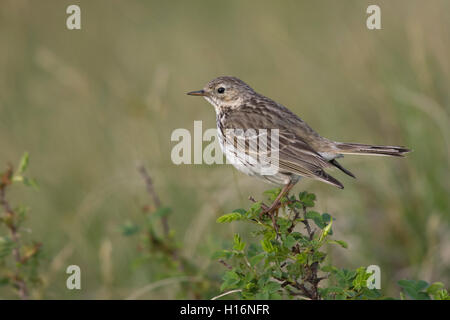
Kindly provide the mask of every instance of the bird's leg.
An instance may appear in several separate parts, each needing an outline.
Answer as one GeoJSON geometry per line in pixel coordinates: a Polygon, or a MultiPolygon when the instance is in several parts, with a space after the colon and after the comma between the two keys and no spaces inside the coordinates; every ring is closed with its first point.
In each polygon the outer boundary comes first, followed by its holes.
{"type": "Polygon", "coordinates": [[[284,186],[279,194],[269,208],[265,209],[262,213],[262,215],[267,214],[265,213],[270,213],[279,207],[281,203],[281,199],[287,194],[288,194],[290,190],[294,185],[294,184],[290,182],[284,186]]]}
{"type": "Polygon", "coordinates": [[[278,212],[278,210],[281,204],[281,200],[285,195],[289,193],[290,189],[294,186],[294,184],[290,182],[284,186],[272,204],[268,208],[266,207],[261,213],[261,218],[264,214],[268,214],[270,216],[272,220],[273,226],[278,238],[278,226],[276,222],[276,216],[278,212]]]}

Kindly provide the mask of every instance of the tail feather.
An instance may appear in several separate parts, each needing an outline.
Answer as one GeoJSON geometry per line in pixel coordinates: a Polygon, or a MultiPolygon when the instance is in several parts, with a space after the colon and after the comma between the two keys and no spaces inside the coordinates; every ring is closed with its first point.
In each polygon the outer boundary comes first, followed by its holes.
{"type": "Polygon", "coordinates": [[[354,174],[340,165],[340,163],[335,159],[330,160],[329,162],[342,171],[348,175],[354,178],[356,178],[354,174]]]}
{"type": "Polygon", "coordinates": [[[390,156],[403,157],[407,153],[411,151],[411,150],[405,147],[401,146],[382,146],[372,145],[353,143],[335,143],[339,153],[344,154],[360,154],[375,155],[390,156]]]}

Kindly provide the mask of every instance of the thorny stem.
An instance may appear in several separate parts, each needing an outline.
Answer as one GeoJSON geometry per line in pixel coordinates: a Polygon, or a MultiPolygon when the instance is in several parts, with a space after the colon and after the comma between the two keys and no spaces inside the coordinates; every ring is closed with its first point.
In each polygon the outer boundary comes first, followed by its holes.
{"type": "Polygon", "coordinates": [[[219,262],[220,263],[224,265],[227,269],[232,270],[233,268],[232,266],[227,263],[222,259],[220,259],[219,262]]]}
{"type": "MultiPolygon", "coordinates": [[[[193,272],[191,261],[185,258],[181,255],[179,255],[177,247],[169,242],[171,240],[169,236],[169,231],[170,231],[167,217],[162,215],[161,219],[165,240],[161,240],[151,229],[147,231],[148,236],[150,244],[157,250],[172,257],[174,261],[178,262],[179,271],[189,274],[195,273],[193,272]]],[[[144,180],[148,193],[152,199],[155,207],[157,209],[161,207],[161,202],[156,191],[154,187],[153,182],[145,167],[142,165],[138,167],[138,170],[144,180]]],[[[190,286],[187,286],[187,290],[191,292],[195,299],[199,299],[200,297],[197,291],[190,286]]]]}
{"type": "MultiPolygon", "coordinates": [[[[154,188],[153,182],[145,167],[142,165],[138,167],[138,170],[143,178],[146,185],[147,191],[152,198],[156,209],[159,209],[161,206],[161,202],[154,188]]],[[[161,220],[163,227],[164,236],[167,238],[169,235],[169,230],[168,221],[166,216],[162,216],[161,220]]]]}
{"type": "Polygon", "coordinates": [[[11,184],[11,179],[13,171],[12,165],[8,169],[3,175],[0,184],[0,204],[3,208],[7,216],[10,220],[10,222],[5,224],[9,230],[11,235],[11,240],[15,243],[15,247],[13,249],[13,255],[17,265],[13,280],[18,289],[20,299],[25,300],[29,299],[29,295],[27,286],[25,282],[20,275],[20,271],[18,266],[22,263],[22,260],[19,248],[19,237],[17,227],[14,223],[16,214],[12,209],[9,203],[6,198],[6,190],[7,186],[11,184]]]}
{"type": "MultiPolygon", "coordinates": [[[[306,274],[302,278],[302,283],[300,283],[296,280],[289,280],[291,279],[273,277],[281,282],[282,287],[290,286],[300,292],[295,292],[290,289],[286,288],[291,295],[297,295],[309,299],[316,300],[320,299],[318,288],[318,283],[327,277],[318,277],[318,272],[319,266],[317,261],[310,266],[306,266],[306,274]],[[305,283],[309,285],[307,289],[305,283]]],[[[306,231],[310,240],[313,239],[315,231],[311,227],[306,216],[306,206],[298,200],[293,201],[289,201],[284,204],[281,204],[281,207],[294,203],[300,203],[302,207],[301,210],[303,218],[302,222],[305,226],[306,231]]],[[[296,222],[300,215],[300,211],[291,206],[291,208],[295,214],[291,221],[291,225],[287,230],[288,233],[292,233],[296,225],[296,222]]],[[[300,249],[298,246],[294,246],[292,250],[294,254],[300,253],[300,249]]],[[[260,205],[264,213],[269,208],[263,203],[260,205]]],[[[276,219],[275,212],[266,212],[271,216],[272,220],[276,219]]],[[[249,200],[253,202],[257,201],[250,195],[249,200]]],[[[273,221],[275,230],[277,231],[276,225],[276,221],[273,221]]],[[[281,268],[285,266],[282,264],[281,268]]]]}
{"type": "MultiPolygon", "coordinates": [[[[156,209],[161,208],[161,202],[154,188],[153,181],[147,171],[145,167],[142,165],[137,168],[143,178],[148,192],[154,203],[156,209]]],[[[178,254],[175,249],[169,246],[164,242],[158,239],[153,233],[154,232],[149,231],[148,234],[150,243],[159,248],[164,252],[172,256],[176,260],[178,260],[178,254]]],[[[169,236],[169,227],[167,217],[163,216],[161,220],[163,228],[164,236],[167,240],[169,236]]],[[[184,269],[183,261],[180,261],[180,268],[184,269]]]]}
{"type": "Polygon", "coordinates": [[[303,204],[302,206],[303,214],[303,221],[302,221],[304,224],[310,239],[311,240],[312,240],[314,235],[314,231],[312,231],[308,221],[306,217],[306,208],[303,204]]]}
{"type": "MultiPolygon", "coordinates": [[[[271,218],[273,227],[276,233],[277,237],[279,236],[278,230],[278,226],[276,222],[277,215],[276,214],[278,208],[275,208],[271,210],[270,209],[268,206],[263,203],[261,203],[261,208],[263,209],[260,215],[260,218],[261,220],[265,213],[266,214],[271,218]]],[[[258,202],[251,196],[250,195],[249,200],[255,203],[256,202],[258,202]]]]}

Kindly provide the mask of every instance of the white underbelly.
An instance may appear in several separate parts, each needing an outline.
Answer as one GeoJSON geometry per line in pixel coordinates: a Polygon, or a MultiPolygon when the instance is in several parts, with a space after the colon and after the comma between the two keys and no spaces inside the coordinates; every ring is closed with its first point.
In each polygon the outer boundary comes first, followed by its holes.
{"type": "MultiPolygon", "coordinates": [[[[275,174],[262,174],[264,171],[262,167],[260,162],[256,160],[251,161],[247,158],[243,154],[238,152],[230,145],[229,147],[224,145],[224,141],[223,137],[218,130],[218,137],[220,146],[223,153],[225,154],[228,164],[232,164],[236,169],[245,174],[249,176],[254,176],[265,180],[266,181],[279,185],[284,185],[288,183],[293,177],[277,171],[275,174]]],[[[299,179],[299,176],[294,179],[299,179]]]]}

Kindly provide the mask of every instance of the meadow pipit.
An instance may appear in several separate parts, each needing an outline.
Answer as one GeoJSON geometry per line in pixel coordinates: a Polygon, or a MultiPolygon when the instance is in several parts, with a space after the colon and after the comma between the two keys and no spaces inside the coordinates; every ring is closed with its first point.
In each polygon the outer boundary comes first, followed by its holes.
{"type": "Polygon", "coordinates": [[[358,154],[392,156],[401,157],[410,150],[404,147],[396,146],[382,146],[353,143],[345,143],[333,141],[321,136],[316,132],[305,122],[284,106],[256,92],[248,85],[237,77],[223,76],[209,81],[202,90],[189,92],[188,95],[202,96],[215,107],[219,142],[227,158],[233,157],[233,165],[239,170],[251,176],[256,176],[276,184],[284,186],[277,198],[267,211],[272,211],[278,207],[280,200],[299,180],[301,176],[316,179],[343,189],[343,185],[338,180],[326,173],[324,169],[331,168],[338,168],[351,177],[355,177],[351,172],[341,166],[336,159],[341,157],[345,154],[358,154]],[[258,161],[251,161],[259,156],[255,149],[248,148],[248,142],[244,142],[244,148],[236,148],[236,136],[228,135],[229,129],[246,131],[250,129],[258,135],[259,130],[264,129],[268,131],[278,129],[278,166],[275,174],[263,174],[258,161]]]}

